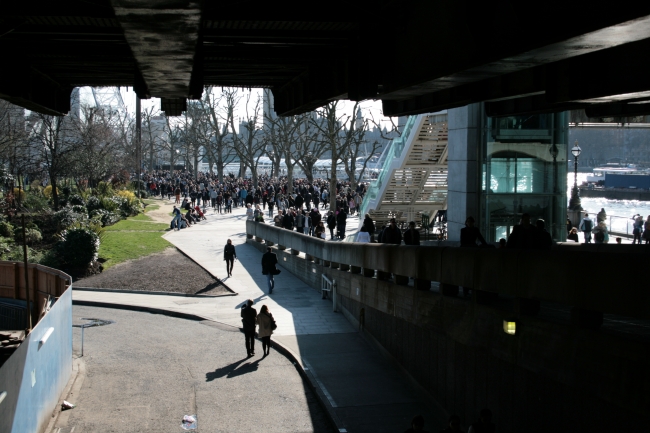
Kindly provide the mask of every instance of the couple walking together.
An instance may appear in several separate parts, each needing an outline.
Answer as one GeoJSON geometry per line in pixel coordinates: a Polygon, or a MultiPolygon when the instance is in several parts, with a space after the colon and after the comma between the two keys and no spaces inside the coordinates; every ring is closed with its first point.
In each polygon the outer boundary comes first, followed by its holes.
{"type": "Polygon", "coordinates": [[[262,341],[263,351],[264,356],[269,355],[270,347],[270,341],[273,330],[277,328],[275,320],[266,305],[262,305],[259,315],[254,307],[253,309],[254,300],[249,299],[242,308],[241,313],[242,321],[245,337],[245,343],[248,357],[255,356],[254,346],[255,342],[255,332],[256,326],[259,326],[258,335],[262,341]]]}

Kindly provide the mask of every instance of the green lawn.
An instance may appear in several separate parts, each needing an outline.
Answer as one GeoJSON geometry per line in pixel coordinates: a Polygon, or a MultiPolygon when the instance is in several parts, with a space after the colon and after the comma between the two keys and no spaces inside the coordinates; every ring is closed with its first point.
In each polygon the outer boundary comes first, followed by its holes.
{"type": "MultiPolygon", "coordinates": [[[[104,228],[105,231],[156,231],[163,232],[170,227],[168,224],[160,223],[155,223],[139,220],[137,216],[121,221],[113,225],[104,228]]],[[[143,214],[139,214],[139,216],[143,214]]]]}
{"type": "Polygon", "coordinates": [[[104,270],[124,261],[138,258],[162,251],[172,244],[161,237],[170,226],[165,224],[142,221],[138,217],[147,215],[141,214],[138,216],[121,221],[114,225],[106,227],[101,245],[100,244],[99,256],[107,261],[104,264],[104,270]]]}
{"type": "Polygon", "coordinates": [[[153,219],[145,214],[146,213],[140,213],[136,216],[129,219],[131,220],[136,221],[153,221],[153,219]]]}

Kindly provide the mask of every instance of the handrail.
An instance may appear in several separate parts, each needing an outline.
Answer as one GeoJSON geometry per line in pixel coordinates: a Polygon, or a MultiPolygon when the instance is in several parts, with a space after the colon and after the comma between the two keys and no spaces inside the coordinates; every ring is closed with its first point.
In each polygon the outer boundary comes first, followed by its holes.
{"type": "Polygon", "coordinates": [[[650,292],[638,284],[638,274],[619,270],[644,268],[650,248],[645,246],[598,244],[587,245],[574,243],[557,245],[551,250],[529,250],[422,246],[403,246],[380,244],[330,242],[266,224],[247,221],[246,230],[248,235],[307,254],[320,260],[379,271],[516,297],[564,304],[587,310],[646,319],[650,319],[650,292]],[[607,264],[606,269],[600,264],[607,264]]]}
{"type": "Polygon", "coordinates": [[[406,141],[411,133],[416,122],[417,116],[409,116],[403,131],[400,137],[393,139],[388,155],[387,155],[378,178],[371,183],[366,193],[361,205],[360,214],[365,215],[369,209],[370,201],[378,198],[379,191],[386,182],[388,176],[392,175],[392,171],[391,168],[394,160],[400,157],[404,148],[406,141]]]}

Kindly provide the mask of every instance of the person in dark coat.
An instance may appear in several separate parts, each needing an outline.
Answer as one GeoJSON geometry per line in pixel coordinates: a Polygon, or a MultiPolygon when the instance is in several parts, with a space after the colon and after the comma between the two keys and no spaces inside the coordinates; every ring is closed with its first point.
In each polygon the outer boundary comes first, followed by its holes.
{"type": "Polygon", "coordinates": [[[334,239],[334,230],[336,226],[337,221],[335,215],[334,217],[333,211],[329,211],[329,213],[327,219],[327,225],[330,231],[331,237],[331,239],[334,239]]]}
{"type": "Polygon", "coordinates": [[[274,274],[279,273],[276,269],[276,265],[278,262],[276,254],[273,253],[271,247],[267,247],[267,252],[262,257],[262,262],[261,260],[262,267],[262,271],[263,275],[267,275],[267,280],[268,284],[269,294],[271,294],[274,288],[274,274]]]}
{"type": "Polygon", "coordinates": [[[369,215],[370,214],[366,214],[363,223],[363,225],[366,229],[369,234],[372,243],[373,239],[374,241],[375,225],[372,219],[369,215]]]}
{"type": "Polygon", "coordinates": [[[225,247],[224,248],[224,261],[226,261],[227,271],[228,276],[230,277],[232,276],[232,272],[234,261],[236,258],[236,251],[234,245],[232,245],[231,239],[228,239],[225,247]]]}
{"type": "Polygon", "coordinates": [[[255,308],[253,308],[254,301],[250,298],[243,306],[240,314],[242,319],[243,328],[245,336],[245,342],[246,346],[247,354],[250,357],[255,355],[254,351],[255,335],[257,312],[255,308]]]}
{"type": "Polygon", "coordinates": [[[391,218],[389,226],[383,231],[382,241],[387,244],[391,244],[400,245],[402,241],[402,237],[401,230],[396,226],[396,222],[395,218],[391,218]]]}
{"type": "Polygon", "coordinates": [[[537,236],[536,249],[550,249],[553,245],[553,241],[551,236],[549,232],[545,228],[545,220],[541,219],[536,220],[537,236]]]}
{"type": "Polygon", "coordinates": [[[515,225],[512,232],[508,238],[507,243],[507,248],[534,249],[537,244],[537,228],[530,223],[530,215],[527,213],[522,214],[521,222],[519,225],[515,225]]]}
{"type": "Polygon", "coordinates": [[[405,245],[420,245],[420,234],[418,230],[415,229],[416,225],[414,221],[409,222],[409,229],[405,232],[403,237],[405,245]]]}
{"type": "Polygon", "coordinates": [[[477,240],[485,247],[487,243],[481,234],[478,228],[474,226],[475,222],[474,218],[472,216],[468,216],[465,222],[465,227],[461,229],[461,233],[460,238],[461,247],[477,247],[477,240]]]}
{"type": "Polygon", "coordinates": [[[339,210],[336,216],[337,232],[338,236],[341,240],[345,238],[345,232],[347,220],[347,213],[346,213],[344,208],[339,208],[339,210]]]}

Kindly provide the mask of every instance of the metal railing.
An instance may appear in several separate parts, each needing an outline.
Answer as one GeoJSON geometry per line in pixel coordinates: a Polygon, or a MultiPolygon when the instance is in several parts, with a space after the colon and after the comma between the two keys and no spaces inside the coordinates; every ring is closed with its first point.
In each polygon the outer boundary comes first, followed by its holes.
{"type": "Polygon", "coordinates": [[[279,250],[290,249],[293,253],[301,252],[335,268],[355,269],[358,274],[361,269],[379,271],[405,277],[438,282],[443,284],[528,299],[568,305],[580,309],[646,319],[650,319],[650,292],[638,283],[638,275],[633,272],[619,272],[620,269],[643,269],[647,260],[645,253],[650,251],[647,246],[600,244],[580,244],[570,243],[557,245],[550,250],[532,250],[393,245],[381,244],[329,242],[313,237],[264,224],[246,221],[247,237],[278,245],[279,250]]]}

